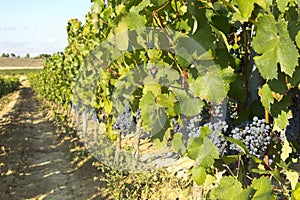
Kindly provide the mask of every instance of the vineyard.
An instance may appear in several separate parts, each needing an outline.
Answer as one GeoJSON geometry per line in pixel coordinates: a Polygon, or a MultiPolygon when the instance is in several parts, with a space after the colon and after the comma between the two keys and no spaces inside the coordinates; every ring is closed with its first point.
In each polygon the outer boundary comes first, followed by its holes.
{"type": "Polygon", "coordinates": [[[299,169],[300,149],[300,69],[299,61],[300,43],[300,1],[296,0],[230,0],[202,1],[192,0],[184,1],[174,0],[114,1],[93,0],[91,11],[87,13],[85,24],[73,18],[67,23],[68,45],[63,52],[59,52],[46,59],[44,70],[29,77],[33,89],[51,104],[55,113],[73,129],[84,148],[80,154],[87,159],[92,155],[97,161],[92,164],[99,169],[111,170],[111,180],[107,186],[117,199],[148,199],[152,196],[146,193],[152,191],[147,184],[157,176],[161,183],[171,181],[167,175],[161,177],[156,174],[166,169],[186,182],[176,188],[177,199],[300,199],[299,169]],[[126,180],[129,176],[134,183],[131,188],[126,180]],[[121,180],[126,183],[121,186],[117,184],[121,180]],[[120,191],[116,191],[116,186],[121,187],[120,191]]]}
{"type": "Polygon", "coordinates": [[[3,78],[1,75],[0,78],[0,98],[18,89],[19,85],[19,81],[17,77],[15,77],[3,78]]]}

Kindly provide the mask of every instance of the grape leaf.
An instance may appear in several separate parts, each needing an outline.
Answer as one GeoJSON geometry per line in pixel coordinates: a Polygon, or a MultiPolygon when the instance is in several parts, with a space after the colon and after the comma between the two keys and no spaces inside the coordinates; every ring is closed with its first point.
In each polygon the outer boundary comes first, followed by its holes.
{"type": "Polygon", "coordinates": [[[165,109],[160,107],[156,102],[156,98],[152,92],[150,91],[149,91],[143,95],[140,100],[141,118],[143,122],[143,127],[147,128],[151,133],[153,135],[155,135],[161,133],[161,131],[165,129],[167,121],[167,117],[166,114],[165,109]]]}
{"type": "Polygon", "coordinates": [[[172,89],[172,90],[175,94],[178,100],[178,105],[180,114],[183,114],[187,116],[194,116],[200,113],[204,105],[203,101],[197,98],[189,97],[184,90],[175,88],[172,89]]]}
{"type": "Polygon", "coordinates": [[[230,89],[230,85],[235,79],[234,69],[230,67],[228,67],[226,68],[221,71],[223,83],[224,84],[224,88],[226,92],[227,93],[228,93],[230,89]]]}
{"type": "Polygon", "coordinates": [[[156,6],[159,7],[166,3],[168,1],[166,0],[151,0],[151,3],[156,6]]]}
{"type": "Polygon", "coordinates": [[[272,92],[267,84],[264,84],[262,88],[259,91],[259,93],[261,97],[262,104],[266,110],[267,109],[270,113],[270,109],[271,105],[269,105],[274,103],[274,99],[272,93],[272,92]]]}
{"type": "Polygon", "coordinates": [[[242,0],[236,0],[237,5],[241,13],[242,17],[246,18],[246,19],[250,17],[252,12],[254,8],[254,2],[255,4],[256,0],[246,0],[248,1],[242,0]]]}
{"type": "Polygon", "coordinates": [[[192,176],[194,180],[197,184],[198,185],[202,185],[205,181],[206,177],[206,173],[205,168],[201,167],[197,166],[199,167],[193,167],[191,170],[192,176]]]}
{"type": "Polygon", "coordinates": [[[285,129],[286,127],[289,123],[288,119],[291,117],[291,113],[289,111],[288,113],[282,110],[280,114],[274,119],[275,123],[274,121],[274,127],[281,129],[285,129]]]}
{"type": "Polygon", "coordinates": [[[292,200],[296,200],[300,199],[300,183],[297,183],[296,186],[295,190],[292,192],[292,200]]]}
{"type": "Polygon", "coordinates": [[[126,17],[126,21],[128,28],[128,29],[132,30],[133,29],[141,28],[145,26],[146,20],[144,16],[142,16],[135,12],[133,12],[129,13],[126,17]]]}
{"type": "Polygon", "coordinates": [[[100,14],[105,6],[104,7],[104,2],[101,0],[95,0],[92,6],[91,7],[92,12],[94,12],[100,14]]]}
{"type": "Polygon", "coordinates": [[[257,33],[253,40],[253,47],[256,52],[262,55],[258,55],[254,57],[255,62],[257,67],[263,78],[268,79],[273,79],[277,77],[277,64],[280,64],[281,71],[291,76],[292,76],[296,66],[298,65],[298,52],[295,46],[292,42],[290,38],[289,33],[287,29],[287,23],[283,20],[277,21],[271,16],[265,15],[261,15],[258,20],[257,33]]]}
{"type": "Polygon", "coordinates": [[[129,40],[128,33],[126,32],[128,29],[127,23],[125,18],[122,18],[122,19],[114,29],[114,33],[116,36],[114,38],[115,46],[119,49],[117,50],[123,51],[127,50],[129,44],[129,40]]]}
{"type": "Polygon", "coordinates": [[[173,137],[172,144],[172,148],[173,148],[175,152],[180,153],[178,154],[182,155],[186,152],[186,148],[183,142],[182,137],[182,133],[176,133],[173,137]]]}
{"type": "Polygon", "coordinates": [[[292,77],[290,79],[290,77],[288,78],[290,83],[294,86],[297,87],[300,82],[300,66],[297,66],[295,72],[294,72],[292,77]]]}
{"type": "Polygon", "coordinates": [[[204,138],[203,143],[200,147],[199,149],[199,153],[197,158],[196,161],[199,166],[202,166],[206,168],[211,167],[214,163],[214,159],[218,159],[219,157],[218,149],[217,148],[208,138],[204,138]]]}
{"type": "Polygon", "coordinates": [[[199,154],[200,148],[200,147],[203,143],[203,140],[199,137],[195,138],[194,138],[191,143],[188,147],[188,151],[187,153],[189,154],[187,154],[189,158],[193,159],[191,160],[196,160],[199,154]]]}
{"type": "Polygon", "coordinates": [[[227,200],[240,199],[240,193],[243,191],[242,186],[242,185],[235,177],[231,176],[224,176],[220,181],[220,185],[215,189],[214,194],[217,200],[218,199],[227,200]]]}
{"type": "Polygon", "coordinates": [[[242,151],[243,149],[243,152],[249,154],[249,151],[243,142],[239,140],[235,139],[231,137],[225,137],[226,139],[227,140],[232,143],[237,145],[242,151]]]}
{"type": "Polygon", "coordinates": [[[298,48],[300,48],[300,31],[298,31],[298,32],[295,39],[296,43],[298,48]]]}
{"type": "Polygon", "coordinates": [[[284,161],[288,158],[290,153],[292,153],[292,149],[289,144],[288,140],[287,140],[285,136],[284,141],[284,143],[282,147],[282,152],[280,156],[283,161],[284,161]]]}
{"type": "Polygon", "coordinates": [[[210,68],[208,72],[204,75],[197,77],[196,80],[189,78],[190,88],[193,95],[204,99],[216,104],[219,104],[226,97],[226,93],[222,78],[219,71],[216,69],[210,68]]]}
{"type": "Polygon", "coordinates": [[[252,199],[253,200],[274,200],[274,196],[272,188],[270,179],[267,177],[264,176],[258,179],[255,178],[252,183],[252,186],[256,191],[252,199]]]}
{"type": "Polygon", "coordinates": [[[298,182],[299,175],[298,172],[289,170],[285,171],[284,172],[284,173],[289,181],[290,181],[292,190],[294,190],[296,187],[296,185],[298,182]]]}
{"type": "Polygon", "coordinates": [[[129,11],[130,11],[129,13],[135,12],[138,13],[148,6],[150,5],[150,0],[145,0],[141,1],[137,6],[132,6],[129,11]]]}
{"type": "Polygon", "coordinates": [[[276,0],[278,8],[282,14],[283,12],[284,14],[287,5],[290,0],[276,0]]]}

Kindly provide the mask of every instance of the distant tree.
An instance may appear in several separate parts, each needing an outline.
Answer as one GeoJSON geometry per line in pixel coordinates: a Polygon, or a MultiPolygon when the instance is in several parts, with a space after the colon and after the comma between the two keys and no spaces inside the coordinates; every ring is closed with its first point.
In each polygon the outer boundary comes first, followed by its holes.
{"type": "Polygon", "coordinates": [[[1,57],[7,57],[6,53],[2,53],[1,57]]]}
{"type": "Polygon", "coordinates": [[[18,55],[17,58],[20,58],[20,55],[18,55]]]}
{"type": "Polygon", "coordinates": [[[10,57],[10,56],[7,52],[6,57],[10,57]]]}
{"type": "Polygon", "coordinates": [[[9,54],[12,56],[10,57],[15,57],[17,56],[13,53],[9,54]]]}
{"type": "Polygon", "coordinates": [[[30,56],[28,52],[25,57],[26,58],[30,58],[30,56]]]}

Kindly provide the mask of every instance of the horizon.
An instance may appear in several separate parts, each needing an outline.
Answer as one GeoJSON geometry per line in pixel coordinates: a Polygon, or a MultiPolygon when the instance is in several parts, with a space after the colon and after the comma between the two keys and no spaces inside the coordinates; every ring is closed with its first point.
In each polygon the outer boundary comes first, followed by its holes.
{"type": "Polygon", "coordinates": [[[12,52],[16,56],[25,57],[27,53],[32,57],[38,56],[41,54],[51,54],[63,51],[67,44],[67,33],[66,29],[67,23],[70,19],[77,19],[84,23],[85,23],[85,16],[90,10],[92,4],[90,0],[80,0],[48,1],[43,2],[36,0],[20,1],[22,0],[13,0],[9,1],[6,1],[1,4],[0,13],[0,51],[1,57],[3,53],[11,55],[12,52]]]}

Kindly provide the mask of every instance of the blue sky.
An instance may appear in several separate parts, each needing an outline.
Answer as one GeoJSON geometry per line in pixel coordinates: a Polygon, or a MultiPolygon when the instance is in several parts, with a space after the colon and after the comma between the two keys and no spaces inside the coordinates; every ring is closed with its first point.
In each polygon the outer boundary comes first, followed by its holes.
{"type": "Polygon", "coordinates": [[[0,2],[0,54],[5,53],[14,53],[23,57],[27,53],[34,56],[44,53],[51,54],[58,51],[62,51],[67,44],[67,37],[66,26],[69,19],[76,18],[83,22],[85,18],[86,13],[89,12],[92,4],[89,0],[8,0],[0,2]]]}

